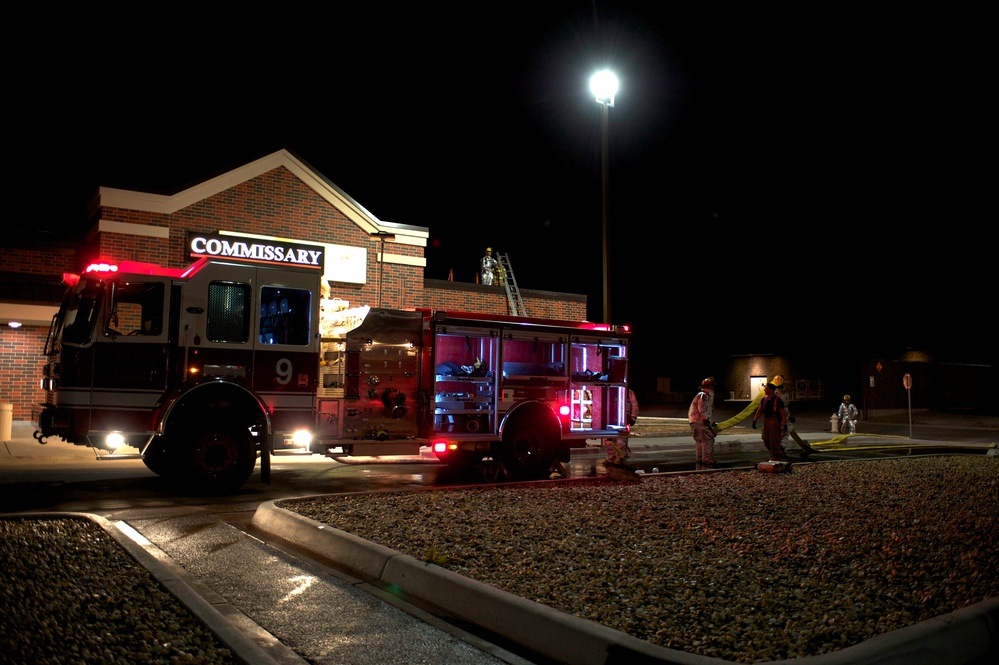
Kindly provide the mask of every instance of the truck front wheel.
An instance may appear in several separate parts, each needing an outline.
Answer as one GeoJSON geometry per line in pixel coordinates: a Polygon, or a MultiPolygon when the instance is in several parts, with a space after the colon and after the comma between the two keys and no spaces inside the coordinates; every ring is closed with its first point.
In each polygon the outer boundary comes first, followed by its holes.
{"type": "Polygon", "coordinates": [[[229,491],[239,488],[251,475],[256,462],[256,453],[247,429],[234,428],[207,432],[196,437],[189,447],[189,467],[192,482],[201,489],[215,491],[229,491]]]}
{"type": "Polygon", "coordinates": [[[176,477],[178,472],[176,451],[167,443],[163,437],[156,437],[148,447],[143,458],[143,462],[148,469],[159,476],[170,479],[176,477]]]}

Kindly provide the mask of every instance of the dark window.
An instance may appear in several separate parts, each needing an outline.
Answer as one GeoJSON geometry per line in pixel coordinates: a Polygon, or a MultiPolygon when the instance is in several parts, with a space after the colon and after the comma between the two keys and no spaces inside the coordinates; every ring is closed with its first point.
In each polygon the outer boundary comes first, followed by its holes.
{"type": "Polygon", "coordinates": [[[312,294],[310,290],[272,287],[263,287],[261,291],[259,329],[259,342],[266,344],[286,344],[303,346],[309,344],[311,339],[311,304],[312,294]]]}
{"type": "Polygon", "coordinates": [[[220,282],[213,282],[209,285],[206,330],[207,339],[212,342],[223,342],[244,343],[249,341],[250,319],[248,312],[248,305],[250,301],[250,290],[247,284],[220,282]]]}
{"type": "Polygon", "coordinates": [[[90,340],[96,326],[98,313],[104,296],[103,286],[100,282],[95,280],[81,279],[77,285],[69,295],[61,313],[62,337],[63,341],[72,344],[84,344],[90,340]]]}

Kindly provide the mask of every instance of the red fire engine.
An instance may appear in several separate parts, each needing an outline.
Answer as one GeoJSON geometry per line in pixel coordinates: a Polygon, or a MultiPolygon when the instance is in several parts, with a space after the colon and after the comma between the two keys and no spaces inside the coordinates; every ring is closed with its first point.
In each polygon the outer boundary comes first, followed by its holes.
{"type": "Polygon", "coordinates": [[[191,236],[189,246],[194,263],[184,270],[139,263],[94,264],[81,276],[67,276],[67,295],[49,330],[42,386],[47,400],[32,411],[39,442],[55,435],[73,444],[93,446],[100,459],[141,458],[149,469],[162,476],[217,490],[236,489],[249,478],[260,454],[263,479],[269,480],[269,455],[296,448],[330,456],[418,455],[426,445],[446,464],[473,465],[487,458],[502,463],[513,478],[545,478],[556,461],[568,462],[570,449],[626,433],[628,332],[607,325],[422,309],[406,310],[343,306],[342,301],[322,297],[323,247],[247,237],[191,236]]]}

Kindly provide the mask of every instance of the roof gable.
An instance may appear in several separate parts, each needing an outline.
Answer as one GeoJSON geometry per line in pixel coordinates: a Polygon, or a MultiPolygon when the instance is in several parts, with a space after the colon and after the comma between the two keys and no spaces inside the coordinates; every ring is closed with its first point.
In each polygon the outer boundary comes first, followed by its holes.
{"type": "Polygon", "coordinates": [[[410,243],[425,246],[429,233],[428,228],[390,223],[381,221],[342,190],[289,151],[283,149],[171,195],[162,195],[100,186],[96,202],[99,206],[112,207],[163,214],[170,214],[273,170],[283,166],[324,199],[339,210],[363,231],[369,234],[385,231],[394,234],[400,241],[404,235],[410,243]]]}

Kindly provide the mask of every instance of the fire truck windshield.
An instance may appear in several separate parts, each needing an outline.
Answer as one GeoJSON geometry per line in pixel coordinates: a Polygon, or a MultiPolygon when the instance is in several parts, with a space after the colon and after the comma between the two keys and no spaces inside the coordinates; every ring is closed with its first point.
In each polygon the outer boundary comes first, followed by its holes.
{"type": "Polygon", "coordinates": [[[83,277],[67,295],[61,313],[62,321],[57,323],[57,329],[61,328],[61,338],[64,343],[73,344],[85,344],[91,340],[97,323],[104,292],[101,282],[83,277]]]}

